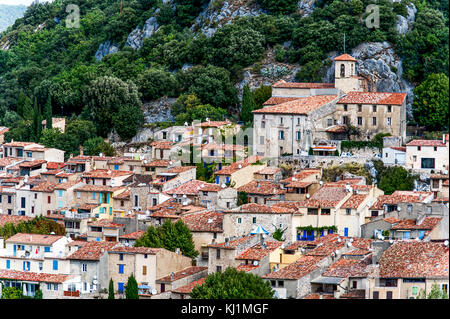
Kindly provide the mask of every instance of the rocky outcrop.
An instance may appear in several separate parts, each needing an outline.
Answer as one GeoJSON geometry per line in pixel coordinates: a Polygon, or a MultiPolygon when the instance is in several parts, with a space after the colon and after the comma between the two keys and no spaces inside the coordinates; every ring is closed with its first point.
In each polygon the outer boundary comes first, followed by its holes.
{"type": "Polygon", "coordinates": [[[406,6],[407,10],[408,13],[406,17],[399,15],[397,15],[397,20],[396,29],[399,34],[404,34],[410,31],[415,20],[415,15],[417,11],[417,10],[414,4],[411,3],[406,6]]]}
{"type": "Polygon", "coordinates": [[[114,53],[118,52],[119,50],[118,46],[112,43],[109,40],[104,43],[100,44],[98,49],[95,54],[95,57],[97,61],[99,61],[105,56],[114,53]]]}
{"type": "MultiPolygon", "coordinates": [[[[153,35],[159,28],[156,17],[153,16],[148,19],[145,23],[142,30],[138,27],[131,32],[128,37],[125,45],[133,48],[138,50],[142,47],[143,41],[144,39],[149,37],[153,35]]],[[[159,10],[158,8],[155,12],[156,15],[159,10]]]]}
{"type": "Polygon", "coordinates": [[[300,14],[304,15],[302,16],[307,16],[311,14],[314,11],[315,7],[315,2],[318,0],[301,0],[299,1],[298,1],[297,5],[299,9],[300,14]]]}
{"type": "Polygon", "coordinates": [[[146,103],[143,107],[145,122],[148,123],[164,122],[168,121],[172,121],[175,119],[171,113],[171,106],[175,103],[176,99],[164,97],[160,99],[146,103]]]}
{"type": "MultiPolygon", "coordinates": [[[[407,93],[407,111],[409,116],[412,116],[411,110],[411,106],[413,99],[413,94],[414,86],[402,77],[403,68],[401,59],[395,53],[392,45],[387,42],[377,42],[375,43],[363,43],[352,50],[351,55],[358,60],[356,70],[359,75],[367,79],[369,87],[369,91],[388,92],[403,92],[407,93]]],[[[322,81],[332,83],[334,80],[334,63],[333,58],[340,54],[333,52],[328,56],[333,62],[322,81]]]]}
{"type": "Polygon", "coordinates": [[[234,18],[249,16],[256,16],[261,15],[262,11],[255,1],[247,0],[223,1],[223,5],[221,0],[211,0],[208,4],[195,20],[194,24],[192,25],[191,30],[196,32],[198,31],[204,34],[208,37],[210,37],[214,35],[218,28],[230,23],[234,18]]]}

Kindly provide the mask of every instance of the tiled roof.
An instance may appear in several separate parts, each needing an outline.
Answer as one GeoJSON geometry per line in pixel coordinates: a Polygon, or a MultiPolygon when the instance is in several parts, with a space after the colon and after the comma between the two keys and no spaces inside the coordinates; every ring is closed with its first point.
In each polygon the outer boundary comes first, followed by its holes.
{"type": "Polygon", "coordinates": [[[23,147],[34,144],[36,143],[28,142],[11,142],[3,144],[3,146],[8,147],[23,147]]]}
{"type": "Polygon", "coordinates": [[[293,263],[277,271],[270,273],[266,275],[262,276],[262,278],[273,279],[283,279],[294,280],[299,279],[310,273],[318,268],[317,264],[324,258],[321,256],[303,256],[293,263]]]}
{"type": "Polygon", "coordinates": [[[168,167],[170,165],[170,161],[168,160],[153,160],[153,161],[146,163],[143,164],[144,167],[168,167]]]}
{"type": "Polygon", "coordinates": [[[40,166],[41,165],[47,162],[44,160],[33,160],[31,161],[27,161],[19,163],[19,167],[29,168],[34,167],[40,166]]]}
{"type": "Polygon", "coordinates": [[[354,194],[340,207],[346,209],[344,208],[356,209],[360,206],[369,195],[370,194],[354,194]]]}
{"type": "Polygon", "coordinates": [[[157,248],[139,247],[135,247],[120,245],[120,244],[108,249],[108,252],[117,253],[122,253],[143,254],[147,254],[154,255],[158,253],[161,249],[162,248],[157,248]]]}
{"type": "Polygon", "coordinates": [[[230,249],[234,249],[236,248],[240,245],[246,242],[256,235],[251,235],[249,236],[243,237],[233,240],[226,242],[219,243],[207,245],[209,246],[207,247],[214,248],[230,249]]]}
{"type": "Polygon", "coordinates": [[[448,181],[449,177],[448,175],[438,174],[431,174],[430,177],[430,179],[447,179],[448,181]]]}
{"type": "Polygon", "coordinates": [[[326,132],[335,133],[344,133],[348,131],[347,126],[343,125],[334,125],[326,129],[326,132]]]}
{"type": "Polygon", "coordinates": [[[81,177],[94,178],[112,178],[116,177],[130,175],[134,173],[131,171],[110,170],[106,169],[97,169],[88,172],[84,172],[81,177]]]}
{"type": "Polygon", "coordinates": [[[201,285],[205,282],[206,278],[207,277],[204,277],[200,279],[196,281],[195,281],[183,286],[172,290],[173,293],[186,294],[190,294],[195,286],[200,285],[201,285]]]}
{"type": "Polygon", "coordinates": [[[3,167],[7,166],[12,164],[23,160],[23,159],[11,157],[3,157],[5,158],[0,158],[0,166],[3,167]]]}
{"type": "Polygon", "coordinates": [[[10,128],[1,126],[0,129],[0,134],[4,134],[10,130],[8,129],[10,128]]]}
{"type": "Polygon", "coordinates": [[[56,190],[66,190],[74,186],[79,183],[81,182],[79,181],[69,181],[67,182],[58,184],[53,188],[56,190]]]}
{"type": "Polygon", "coordinates": [[[374,104],[395,105],[402,105],[406,97],[406,93],[396,93],[374,92],[361,92],[351,91],[353,92],[348,92],[346,96],[342,97],[337,103],[342,104],[374,104]]]}
{"type": "Polygon", "coordinates": [[[238,260],[256,260],[258,261],[268,255],[277,248],[281,246],[284,242],[274,241],[265,241],[266,247],[262,248],[261,244],[258,244],[245,250],[241,253],[234,259],[238,260]]]}
{"type": "Polygon", "coordinates": [[[315,89],[330,88],[334,88],[335,87],[334,83],[309,83],[291,82],[287,82],[283,80],[280,80],[272,85],[273,88],[301,88],[308,89],[312,88],[315,89]]]}
{"type": "Polygon", "coordinates": [[[336,61],[350,61],[357,62],[357,60],[353,57],[348,54],[343,54],[333,59],[336,61]]]}
{"type": "Polygon", "coordinates": [[[56,183],[47,182],[43,182],[35,186],[31,189],[33,192],[53,192],[55,188],[58,184],[56,183]]]}
{"type": "Polygon", "coordinates": [[[259,268],[259,265],[256,265],[256,266],[252,264],[240,264],[242,265],[238,265],[236,268],[237,271],[241,271],[248,272],[255,269],[259,268]]]}
{"type": "Polygon", "coordinates": [[[379,261],[379,277],[384,278],[449,278],[449,247],[441,243],[406,241],[401,241],[395,243],[385,251],[379,261]]]}
{"type": "Polygon", "coordinates": [[[254,213],[261,214],[265,213],[270,214],[282,214],[284,213],[291,214],[295,212],[295,209],[281,205],[276,205],[270,206],[261,204],[251,203],[247,203],[233,209],[225,211],[225,213],[254,213]]]}
{"type": "Polygon", "coordinates": [[[332,208],[337,206],[339,202],[343,200],[347,196],[348,192],[344,188],[338,187],[330,187],[322,186],[317,192],[312,195],[310,199],[305,200],[301,202],[302,207],[319,207],[332,208]]]}
{"type": "Polygon", "coordinates": [[[403,152],[406,152],[406,147],[389,147],[392,149],[403,152]]]}
{"type": "Polygon", "coordinates": [[[102,255],[118,243],[112,242],[101,242],[91,241],[86,244],[82,247],[67,257],[67,259],[76,260],[99,260],[102,255]]]}
{"type": "Polygon", "coordinates": [[[38,273],[22,271],[8,270],[0,270],[0,279],[7,279],[21,281],[39,282],[56,283],[62,283],[74,277],[74,275],[53,274],[43,273],[38,273]]]}
{"type": "Polygon", "coordinates": [[[171,149],[173,145],[173,143],[169,141],[154,141],[149,145],[156,149],[171,149]]]}
{"type": "Polygon", "coordinates": [[[363,261],[356,259],[342,259],[342,258],[331,265],[322,275],[326,277],[337,277],[341,278],[356,277],[366,277],[367,273],[366,268],[367,264],[363,261]]]}
{"type": "Polygon", "coordinates": [[[262,114],[266,113],[275,114],[307,114],[332,101],[337,98],[337,95],[316,95],[314,96],[304,97],[291,101],[272,106],[269,106],[253,111],[253,113],[262,114]]]}
{"type": "Polygon", "coordinates": [[[215,172],[214,174],[217,175],[230,175],[235,172],[252,164],[262,159],[262,157],[254,156],[249,156],[249,157],[240,161],[235,162],[229,165],[224,167],[220,170],[215,172]]]}
{"type": "Polygon", "coordinates": [[[302,299],[335,299],[334,296],[334,294],[322,293],[324,294],[316,293],[311,293],[302,299]]]}
{"type": "Polygon", "coordinates": [[[218,212],[210,211],[204,212],[197,212],[189,214],[183,215],[181,218],[190,230],[192,232],[223,232],[223,214],[218,212]]]}
{"type": "Polygon", "coordinates": [[[119,238],[122,239],[140,239],[138,238],[142,237],[145,232],[141,230],[138,231],[126,234],[121,235],[119,238]]]}
{"type": "Polygon", "coordinates": [[[173,276],[173,280],[170,275],[157,279],[157,283],[163,283],[161,282],[167,283],[171,283],[174,281],[187,277],[206,270],[209,268],[207,267],[192,266],[179,271],[174,273],[173,276]]]}
{"type": "Polygon", "coordinates": [[[234,144],[223,144],[209,143],[207,144],[202,144],[201,147],[202,150],[215,150],[234,151],[243,150],[246,148],[242,145],[234,144]]]}
{"type": "Polygon", "coordinates": [[[231,123],[228,119],[224,121],[208,121],[197,124],[196,123],[196,127],[220,127],[224,125],[230,124],[231,123]]]}
{"type": "Polygon", "coordinates": [[[281,169],[277,167],[266,167],[262,169],[261,170],[256,172],[255,174],[266,175],[273,175],[277,173],[281,172],[281,169]]]}
{"type": "Polygon", "coordinates": [[[335,240],[324,242],[320,245],[318,245],[313,249],[306,254],[308,256],[321,256],[326,257],[324,256],[329,256],[334,253],[335,253],[335,251],[340,249],[344,247],[345,246],[345,242],[341,237],[341,242],[340,240],[339,242],[337,237],[335,240]]]}
{"type": "Polygon", "coordinates": [[[293,181],[301,181],[311,175],[318,174],[320,174],[321,169],[305,169],[295,174],[291,177],[285,179],[280,182],[283,183],[289,183],[293,181]]]}
{"type": "Polygon", "coordinates": [[[0,214],[0,227],[2,227],[7,223],[11,223],[15,225],[16,225],[21,222],[28,221],[32,220],[33,218],[26,216],[8,215],[6,215],[0,214]]]}
{"type": "Polygon", "coordinates": [[[291,101],[298,99],[298,97],[272,97],[268,99],[263,105],[275,105],[291,101]]]}
{"type": "Polygon", "coordinates": [[[279,184],[269,181],[262,181],[254,180],[238,188],[238,192],[245,192],[249,194],[268,195],[284,194],[286,191],[285,189],[281,189],[279,184]]]}
{"type": "Polygon", "coordinates": [[[409,219],[400,220],[397,224],[392,227],[393,230],[414,229],[431,230],[433,229],[441,222],[442,218],[436,217],[425,217],[421,224],[419,226],[416,222],[416,220],[407,220],[409,219]]]}
{"type": "Polygon", "coordinates": [[[92,192],[114,192],[124,187],[122,186],[116,186],[116,187],[101,185],[94,185],[88,184],[90,185],[84,185],[76,188],[75,191],[92,192]]]}
{"type": "Polygon", "coordinates": [[[196,196],[201,191],[206,191],[217,192],[221,190],[223,188],[217,184],[213,184],[207,183],[203,181],[197,180],[191,180],[175,188],[165,192],[170,195],[176,194],[179,195],[187,195],[196,196]]]}
{"type": "Polygon", "coordinates": [[[443,141],[441,140],[423,140],[417,139],[419,140],[413,140],[407,144],[406,143],[407,148],[409,146],[431,146],[442,147],[446,147],[446,144],[441,142],[443,141]]]}
{"type": "Polygon", "coordinates": [[[432,192],[406,191],[396,191],[390,195],[382,195],[378,197],[376,202],[369,209],[375,210],[379,210],[383,209],[384,204],[410,203],[421,202],[423,203],[424,199],[434,194],[432,192]]]}
{"type": "Polygon", "coordinates": [[[179,167],[174,167],[167,170],[167,173],[180,173],[188,171],[194,169],[196,169],[196,166],[177,166],[179,167]]]}
{"type": "Polygon", "coordinates": [[[51,245],[60,239],[64,237],[65,236],[55,235],[36,234],[22,233],[17,233],[5,241],[8,243],[19,243],[41,245],[51,245]]]}
{"type": "Polygon", "coordinates": [[[120,228],[126,225],[122,224],[113,223],[112,221],[111,221],[107,219],[99,219],[101,220],[92,221],[88,222],[88,226],[96,227],[113,228],[120,228]]]}

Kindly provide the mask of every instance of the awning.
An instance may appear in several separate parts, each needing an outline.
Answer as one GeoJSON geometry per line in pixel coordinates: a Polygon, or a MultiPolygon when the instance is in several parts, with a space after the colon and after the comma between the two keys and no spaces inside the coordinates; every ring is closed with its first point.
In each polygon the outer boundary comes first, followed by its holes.
{"type": "Polygon", "coordinates": [[[250,232],[251,235],[258,234],[264,234],[268,235],[269,233],[268,231],[264,229],[260,224],[254,231],[250,232]]]}
{"type": "Polygon", "coordinates": [[[311,283],[322,284],[330,284],[337,285],[341,283],[341,282],[345,280],[345,278],[335,277],[329,277],[319,276],[319,277],[311,281],[311,283]]]}

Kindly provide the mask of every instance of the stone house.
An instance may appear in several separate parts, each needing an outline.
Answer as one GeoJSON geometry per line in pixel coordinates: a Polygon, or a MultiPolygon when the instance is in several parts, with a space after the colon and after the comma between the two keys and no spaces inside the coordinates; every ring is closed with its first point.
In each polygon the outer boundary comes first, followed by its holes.
{"type": "Polygon", "coordinates": [[[2,214],[13,215],[13,214],[16,210],[15,211],[16,203],[16,199],[17,197],[15,189],[13,188],[8,187],[4,186],[0,186],[0,215],[2,214]]]}
{"type": "Polygon", "coordinates": [[[236,189],[252,181],[254,177],[254,173],[262,169],[268,165],[261,161],[263,157],[254,156],[250,156],[243,160],[235,162],[222,168],[214,173],[216,180],[215,179],[216,184],[223,185],[223,184],[228,185],[236,189]]]}
{"type": "Polygon", "coordinates": [[[448,294],[449,277],[448,270],[449,246],[444,243],[423,242],[411,241],[397,241],[384,251],[379,259],[378,264],[373,266],[368,276],[368,284],[366,288],[366,299],[414,299],[418,297],[421,290],[425,290],[427,294],[431,291],[433,284],[437,284],[439,288],[448,294]]]}
{"type": "Polygon", "coordinates": [[[173,150],[174,145],[172,142],[168,141],[155,141],[149,144],[152,148],[152,154],[151,158],[154,160],[170,160],[171,158],[172,148],[173,150]]]}
{"type": "Polygon", "coordinates": [[[448,175],[438,174],[434,174],[430,175],[430,190],[434,193],[434,197],[437,198],[449,198],[449,177],[448,175]]]}
{"type": "Polygon", "coordinates": [[[248,202],[257,204],[259,203],[263,204],[267,204],[267,201],[274,197],[280,198],[279,199],[284,202],[286,190],[281,188],[280,184],[272,182],[273,181],[254,180],[236,189],[238,192],[242,192],[246,193],[248,198],[248,202]]]}
{"type": "Polygon", "coordinates": [[[319,182],[321,178],[322,174],[321,169],[305,169],[298,172],[294,172],[292,176],[288,178],[281,180],[281,183],[286,190],[285,197],[285,201],[301,201],[307,199],[307,196],[312,196],[320,187],[319,182]]]}
{"type": "Polygon", "coordinates": [[[394,165],[404,166],[406,163],[406,147],[401,147],[392,146],[388,147],[384,147],[382,153],[382,159],[383,162],[385,166],[394,165]]]}
{"type": "Polygon", "coordinates": [[[170,274],[160,278],[155,281],[156,285],[156,289],[159,293],[163,293],[168,291],[172,291],[176,289],[206,277],[208,272],[208,267],[191,266],[176,272],[171,272],[170,274]]]}
{"type": "Polygon", "coordinates": [[[159,191],[164,192],[168,191],[181,185],[189,181],[196,179],[196,166],[180,166],[178,167],[173,167],[169,169],[164,172],[157,174],[157,178],[152,182],[153,188],[159,191]]]}
{"type": "Polygon", "coordinates": [[[165,276],[170,275],[170,273],[180,271],[187,268],[191,265],[191,259],[182,255],[180,253],[172,252],[162,248],[131,247],[127,246],[120,246],[118,245],[113,248],[108,250],[108,266],[109,276],[113,281],[118,292],[124,292],[128,278],[132,273],[135,277],[138,285],[147,285],[154,289],[157,287],[156,280],[165,276]]]}
{"type": "Polygon", "coordinates": [[[84,185],[79,187],[74,188],[75,198],[75,207],[80,213],[89,212],[92,217],[101,218],[106,218],[113,219],[114,202],[113,198],[122,192],[125,191],[125,187],[117,186],[116,187],[96,185],[84,185]]]}
{"type": "Polygon", "coordinates": [[[276,206],[278,205],[269,206],[261,204],[249,203],[240,206],[234,209],[224,211],[223,221],[224,233],[228,236],[237,237],[242,236],[246,236],[260,225],[265,229],[271,233],[275,232],[277,228],[284,230],[286,239],[290,239],[292,231],[292,221],[295,214],[296,210],[290,207],[283,207],[283,205],[276,206]]]}
{"type": "Polygon", "coordinates": [[[449,159],[449,145],[448,134],[443,136],[443,140],[414,140],[406,144],[406,168],[422,172],[426,172],[437,173],[445,171],[448,173],[449,159]]]}
{"type": "Polygon", "coordinates": [[[271,181],[277,183],[279,183],[282,178],[282,173],[280,168],[274,167],[266,167],[261,170],[254,173],[254,179],[257,180],[271,181]]]}
{"type": "Polygon", "coordinates": [[[88,229],[86,236],[87,236],[87,241],[100,241],[115,242],[119,242],[119,237],[124,233],[125,225],[121,224],[114,223],[107,219],[102,219],[98,220],[94,220],[87,223],[88,229]]]}

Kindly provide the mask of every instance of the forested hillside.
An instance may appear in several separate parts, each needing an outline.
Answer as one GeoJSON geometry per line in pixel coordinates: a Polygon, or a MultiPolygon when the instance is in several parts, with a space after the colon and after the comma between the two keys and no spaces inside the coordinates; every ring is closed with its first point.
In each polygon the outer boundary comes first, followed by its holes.
{"type": "MultiPolygon", "coordinates": [[[[17,140],[34,140],[76,154],[80,145],[84,145],[87,152],[112,151],[102,138],[114,131],[124,140],[132,139],[144,122],[142,104],[166,96],[177,99],[170,109],[177,125],[196,119],[220,119],[226,114],[232,114],[236,121],[240,115],[239,85],[243,79],[245,70],[259,71],[258,64],[269,52],[273,52],[275,61],[297,67],[295,79],[299,81],[321,81],[330,65],[329,52],[343,52],[345,31],[347,52],[365,42],[389,42],[402,60],[402,77],[414,86],[433,87],[440,96],[431,98],[438,101],[436,112],[432,114],[433,120],[448,127],[448,112],[440,108],[448,97],[448,58],[448,0],[413,0],[409,1],[373,0],[319,0],[315,1],[273,0],[122,0],[56,0],[50,4],[32,5],[0,39],[0,124],[12,128],[5,138],[17,140]],[[55,130],[40,130],[35,123],[52,115],[69,116],[68,131],[62,134],[55,130]],[[377,4],[380,9],[380,27],[369,29],[364,22],[367,15],[364,9],[370,4],[377,4]],[[66,27],[66,6],[74,3],[80,7],[80,28],[66,27]],[[399,17],[408,17],[411,2],[417,11],[404,32],[399,32],[399,17]],[[232,11],[234,5],[247,9],[232,11]]],[[[260,107],[271,91],[263,86],[252,91],[256,107],[260,107]]],[[[423,112],[415,112],[415,118],[410,120],[423,125],[423,112]]]]}

